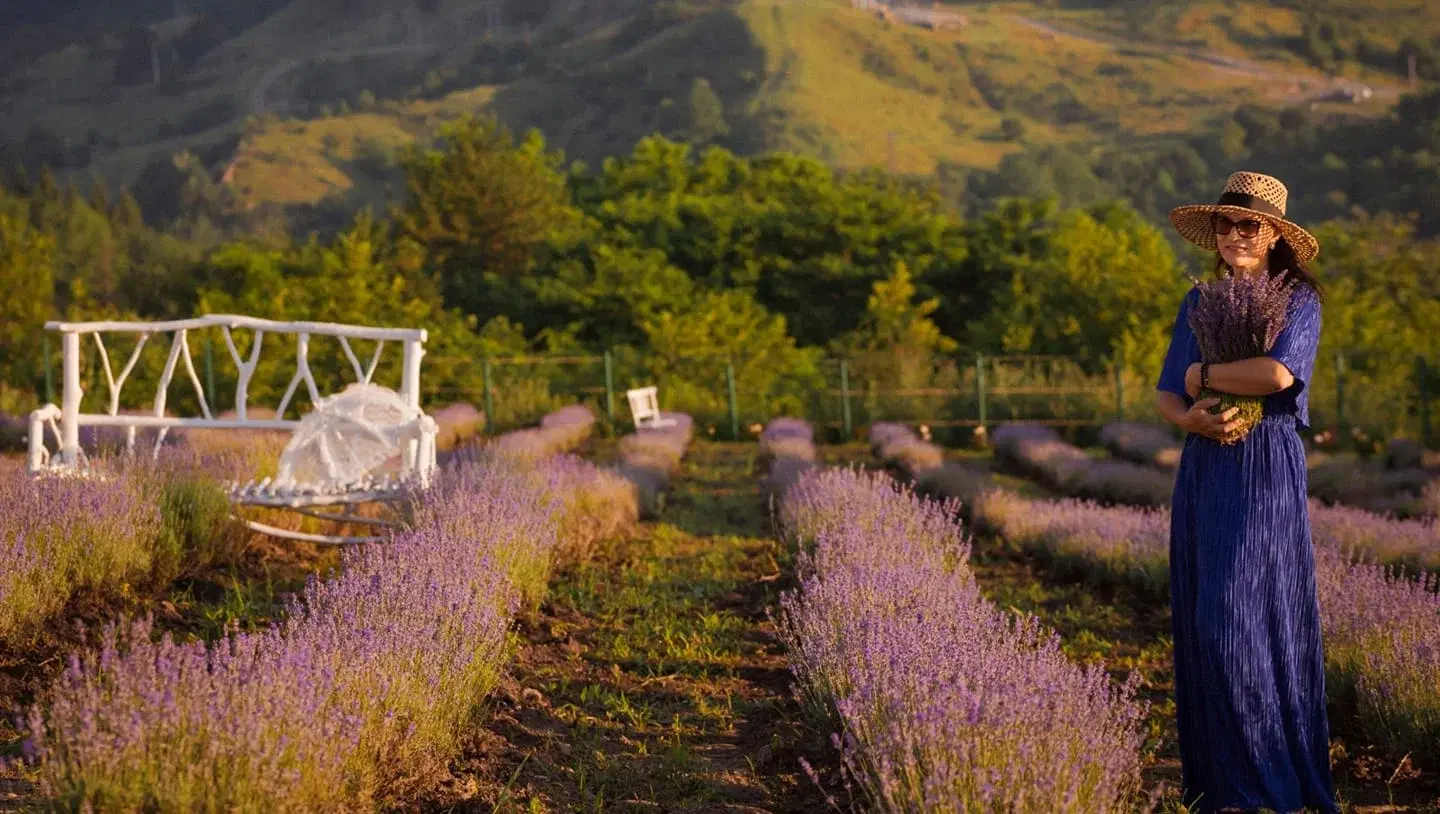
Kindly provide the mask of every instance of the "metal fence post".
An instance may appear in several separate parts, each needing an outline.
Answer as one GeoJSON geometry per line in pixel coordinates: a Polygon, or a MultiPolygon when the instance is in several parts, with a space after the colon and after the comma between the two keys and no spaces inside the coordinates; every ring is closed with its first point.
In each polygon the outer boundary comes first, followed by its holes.
{"type": "Polygon", "coordinates": [[[610,350],[606,349],[603,354],[605,385],[605,405],[607,421],[613,428],[614,420],[614,401],[613,357],[610,350]]]}
{"type": "Polygon", "coordinates": [[[42,361],[44,377],[45,399],[45,404],[53,404],[55,400],[54,389],[54,380],[51,349],[47,332],[42,337],[42,361]]]}
{"type": "Polygon", "coordinates": [[[975,364],[979,427],[982,433],[987,432],[987,406],[984,353],[977,353],[975,364]]]}
{"type": "Polygon", "coordinates": [[[1114,376],[1114,383],[1116,407],[1116,416],[1118,421],[1124,421],[1125,417],[1123,373],[1123,367],[1119,362],[1117,356],[1117,361],[1113,364],[1114,376]]]}
{"type": "Polygon", "coordinates": [[[1348,447],[1350,434],[1345,415],[1344,395],[1345,358],[1342,350],[1336,350],[1334,354],[1335,374],[1337,427],[1340,434],[1339,442],[1342,447],[1348,447]]]}
{"type": "Polygon", "coordinates": [[[848,360],[840,359],[840,377],[843,436],[845,441],[849,441],[852,437],[853,428],[849,386],[848,360]]]}
{"type": "Polygon", "coordinates": [[[733,363],[727,360],[726,369],[726,377],[727,383],[729,416],[731,428],[731,441],[739,441],[739,419],[733,363]]]}
{"type": "Polygon", "coordinates": [[[1429,447],[1431,440],[1431,430],[1429,408],[1429,393],[1428,380],[1430,371],[1428,364],[1423,356],[1417,356],[1416,365],[1420,430],[1420,438],[1422,445],[1429,447]]]}
{"type": "Polygon", "coordinates": [[[492,373],[492,366],[490,358],[487,354],[482,357],[483,395],[483,403],[485,414],[485,428],[493,432],[496,426],[493,402],[492,373]]]}

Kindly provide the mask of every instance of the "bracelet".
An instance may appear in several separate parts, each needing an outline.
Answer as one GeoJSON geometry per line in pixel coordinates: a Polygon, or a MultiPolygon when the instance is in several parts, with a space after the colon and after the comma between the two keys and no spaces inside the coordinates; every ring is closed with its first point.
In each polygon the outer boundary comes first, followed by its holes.
{"type": "Polygon", "coordinates": [[[1202,390],[1209,390],[1209,362],[1203,362],[1200,369],[1201,387],[1202,390]]]}

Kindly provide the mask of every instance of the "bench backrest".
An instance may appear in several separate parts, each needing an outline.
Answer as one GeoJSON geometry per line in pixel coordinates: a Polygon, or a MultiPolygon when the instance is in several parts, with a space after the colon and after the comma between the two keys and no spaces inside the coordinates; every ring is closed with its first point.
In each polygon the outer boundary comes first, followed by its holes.
{"type": "Polygon", "coordinates": [[[127,429],[127,447],[132,447],[136,428],[158,428],[155,446],[157,453],[169,428],[291,430],[299,423],[283,416],[302,383],[313,405],[322,398],[310,368],[308,355],[310,336],[336,336],[352,368],[357,382],[370,383],[387,342],[400,342],[403,350],[401,396],[408,405],[419,408],[420,364],[427,335],[424,329],[393,329],[318,322],[283,322],[236,315],[210,315],[192,319],[158,322],[49,322],[45,328],[62,334],[62,403],[58,410],[50,404],[31,415],[30,467],[33,472],[46,466],[71,467],[80,463],[79,430],[80,426],[113,426],[127,429]],[[227,349],[238,370],[234,418],[216,418],[196,371],[188,341],[189,331],[219,327],[227,349]],[[249,385],[256,369],[266,334],[294,335],[296,368],[272,420],[249,418],[249,385]],[[170,334],[170,350],[152,402],[153,415],[120,415],[118,410],[123,387],[149,338],[158,334],[170,334]],[[81,413],[80,346],[84,335],[90,335],[98,348],[109,396],[106,414],[81,413]],[[168,390],[177,368],[182,365],[197,398],[201,416],[175,417],[166,415],[168,390]],[[138,334],[136,346],[117,378],[101,335],[109,333],[138,334]],[[362,364],[351,346],[350,339],[375,341],[375,351],[367,366],[362,364]],[[236,346],[233,329],[252,330],[253,338],[247,357],[236,346]],[[54,431],[58,449],[52,462],[43,440],[43,429],[47,424],[54,431]]]}

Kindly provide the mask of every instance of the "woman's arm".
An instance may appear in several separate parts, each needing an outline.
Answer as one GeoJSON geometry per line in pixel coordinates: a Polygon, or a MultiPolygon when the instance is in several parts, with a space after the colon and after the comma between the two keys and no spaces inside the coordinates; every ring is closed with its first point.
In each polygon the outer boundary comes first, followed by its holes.
{"type": "MultiPolygon", "coordinates": [[[[1265,396],[1288,389],[1294,383],[1294,376],[1285,365],[1268,356],[1261,356],[1228,363],[1215,363],[1208,367],[1210,390],[1241,396],[1265,396]]],[[[1199,362],[1189,366],[1186,372],[1186,389],[1193,399],[1199,392],[1201,379],[1199,362]]]]}

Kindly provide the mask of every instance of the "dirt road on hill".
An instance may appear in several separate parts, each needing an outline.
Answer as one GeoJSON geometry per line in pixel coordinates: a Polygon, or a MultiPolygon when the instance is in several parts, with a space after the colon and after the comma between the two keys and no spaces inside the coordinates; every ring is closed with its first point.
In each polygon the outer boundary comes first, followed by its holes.
{"type": "Polygon", "coordinates": [[[1399,98],[1400,91],[1397,87],[1375,86],[1345,78],[1326,78],[1280,70],[1261,62],[1236,58],[1199,48],[1170,45],[1128,39],[1098,32],[1082,30],[1043,22],[1018,15],[1011,15],[1015,21],[1051,36],[1072,38],[1107,46],[1158,56],[1177,57],[1202,63],[1220,70],[1286,86],[1290,89],[1289,94],[1295,102],[1319,101],[1334,97],[1338,93],[1370,86],[1374,97],[1390,103],[1399,98]]]}

